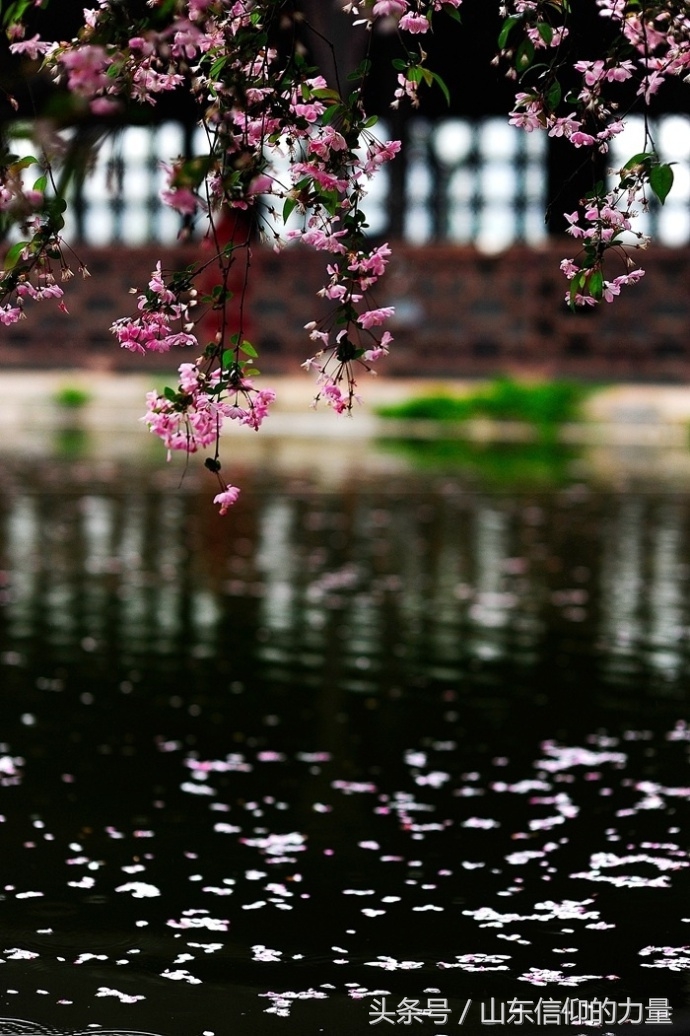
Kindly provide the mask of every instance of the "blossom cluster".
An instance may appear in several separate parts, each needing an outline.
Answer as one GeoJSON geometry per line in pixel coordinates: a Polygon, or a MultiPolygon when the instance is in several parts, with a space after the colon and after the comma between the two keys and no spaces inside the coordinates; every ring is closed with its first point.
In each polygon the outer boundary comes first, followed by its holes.
{"type": "Polygon", "coordinates": [[[419,107],[419,91],[422,84],[429,86],[435,84],[441,88],[449,101],[447,89],[441,77],[426,65],[427,54],[421,45],[413,52],[406,37],[421,37],[431,32],[436,14],[442,12],[459,21],[460,17],[459,10],[464,0],[362,0],[362,3],[350,2],[344,4],[344,9],[364,18],[370,28],[376,21],[385,20],[392,22],[403,36],[405,57],[397,59],[392,63],[398,72],[397,85],[391,107],[398,108],[404,100],[414,107],[419,107]]]}
{"type": "Polygon", "coordinates": [[[13,324],[25,317],[24,308],[27,301],[32,300],[38,302],[49,299],[58,299],[60,309],[66,313],[66,308],[62,300],[64,294],[63,290],[56,282],[52,269],[41,268],[32,278],[24,271],[14,279],[14,283],[10,288],[10,278],[6,276],[2,281],[7,290],[8,300],[0,305],[0,323],[6,326],[13,324]]]}
{"type": "MultiPolygon", "coordinates": [[[[216,444],[226,418],[258,428],[274,395],[270,390],[256,390],[252,378],[259,372],[247,365],[256,354],[244,337],[242,317],[246,283],[237,284],[236,271],[251,264],[251,240],[258,234],[277,247],[294,240],[328,254],[327,280],[319,295],[333,304],[329,316],[306,326],[318,349],[304,366],[317,372],[317,396],[339,413],[350,410],[356,397],[356,377],[387,354],[393,337],[384,326],[393,313],[392,307],[375,305],[370,292],[386,269],[390,248],[368,245],[363,204],[370,178],[399,151],[399,142],[375,138],[362,104],[363,66],[355,87],[346,97],[302,62],[280,56],[273,42],[278,18],[285,18],[284,4],[246,0],[176,0],[165,5],[150,4],[151,13],[134,27],[115,0],[99,0],[96,9],[84,11],[84,25],[74,40],[51,44],[13,29],[11,51],[34,60],[41,58],[79,106],[98,116],[112,115],[131,101],[154,106],[161,93],[185,88],[195,96],[208,144],[208,153],[170,160],[161,199],[188,220],[207,220],[207,237],[216,255],[188,270],[182,278],[164,280],[159,263],[145,291],[138,295],[136,315],[116,320],[111,330],[122,347],[141,354],[191,346],[200,354],[193,364],[182,364],[178,389],[149,395],[146,422],[170,450],[193,452],[216,444]],[[223,236],[223,227],[233,213],[245,213],[244,231],[223,236]],[[194,284],[207,282],[211,271],[216,281],[205,296],[194,284]],[[283,225],[289,220],[290,229],[282,239],[283,225]]],[[[429,30],[436,12],[457,13],[461,0],[379,0],[361,5],[367,23],[394,17],[401,33],[417,36],[429,30]]],[[[400,77],[413,100],[421,83],[439,79],[424,68],[422,51],[409,57],[400,77]]]]}
{"type": "Polygon", "coordinates": [[[372,364],[388,354],[393,338],[388,330],[378,331],[393,315],[393,307],[360,306],[368,292],[385,270],[391,253],[387,243],[367,252],[348,253],[343,249],[341,261],[330,264],[327,268],[330,278],[328,284],[318,292],[322,297],[337,301],[336,309],[327,321],[310,321],[306,326],[310,339],[320,346],[316,354],[304,362],[303,368],[317,372],[318,393],[314,401],[315,405],[321,398],[337,413],[350,412],[354,401],[360,401],[356,391],[356,367],[373,374],[372,364]]]}
{"type": "MultiPolygon", "coordinates": [[[[20,156],[7,151],[4,155],[0,154],[0,236],[16,227],[22,236],[9,246],[4,258],[4,270],[0,275],[0,323],[9,326],[24,318],[26,304],[31,301],[57,300],[60,311],[67,312],[63,299],[64,291],[58,282],[64,283],[74,275],[64,255],[60,235],[64,222],[62,215],[64,204],[59,200],[47,197],[47,179],[45,175],[36,176],[37,159],[32,156],[20,156]]],[[[79,269],[85,276],[89,273],[79,263],[79,269]]]]}
{"type": "MultiPolygon", "coordinates": [[[[665,80],[680,76],[687,80],[690,69],[690,15],[686,4],[670,0],[596,0],[600,15],[615,31],[601,54],[591,59],[569,54],[568,5],[557,5],[545,0],[513,0],[502,8],[504,20],[499,42],[502,59],[508,63],[508,75],[521,83],[509,122],[529,132],[539,130],[568,141],[576,150],[607,155],[611,140],[624,130],[621,87],[642,99],[644,111],[665,80]],[[567,71],[568,90],[562,86],[567,71]],[[578,86],[570,87],[573,75],[578,86]]],[[[642,153],[632,157],[619,172],[618,187],[608,192],[599,182],[593,162],[593,190],[582,200],[579,212],[566,214],[570,234],[582,243],[583,249],[576,258],[565,260],[560,266],[570,282],[569,301],[573,306],[592,305],[617,297],[623,285],[636,282],[643,272],[635,269],[630,250],[647,244],[642,235],[633,229],[635,216],[648,208],[650,193],[663,203],[673,183],[672,167],[660,160],[646,119],[645,145],[642,153]],[[625,273],[608,281],[603,276],[604,255],[612,248],[624,259],[625,273]]]]}
{"type": "Polygon", "coordinates": [[[195,324],[191,321],[189,305],[182,301],[180,291],[175,291],[164,281],[160,261],[149,281],[148,290],[138,298],[139,317],[118,319],[111,328],[122,348],[145,355],[147,351],[156,352],[168,352],[173,346],[198,346],[197,338],[192,332],[195,324]],[[173,330],[172,323],[179,324],[179,329],[173,330]]]}
{"type": "MultiPolygon", "coordinates": [[[[205,372],[201,361],[180,364],[179,369],[179,384],[177,390],[167,389],[163,395],[152,390],[147,396],[147,413],[143,419],[153,433],[160,437],[169,451],[178,450],[193,453],[217,442],[224,420],[229,419],[258,430],[267,414],[269,406],[275,399],[275,392],[270,389],[257,389],[250,378],[243,375],[242,370],[216,368],[209,373],[205,372]]],[[[221,469],[216,457],[212,470],[221,469]]]]}

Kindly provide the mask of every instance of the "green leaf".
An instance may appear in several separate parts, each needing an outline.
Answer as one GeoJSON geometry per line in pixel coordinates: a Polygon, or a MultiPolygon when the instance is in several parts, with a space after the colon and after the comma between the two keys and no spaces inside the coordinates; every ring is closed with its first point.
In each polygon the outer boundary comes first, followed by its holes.
{"type": "Polygon", "coordinates": [[[601,199],[604,194],[604,185],[603,181],[597,181],[593,188],[583,196],[587,199],[601,199]]]}
{"type": "Polygon", "coordinates": [[[335,90],[328,88],[317,88],[310,91],[312,97],[322,100],[330,100],[340,102],[341,99],[339,93],[335,90]]]}
{"type": "Polygon", "coordinates": [[[44,193],[47,187],[47,176],[43,175],[36,180],[33,185],[33,190],[38,192],[44,193]]]}
{"type": "Polygon", "coordinates": [[[258,358],[258,354],[256,350],[250,342],[244,340],[239,346],[240,351],[251,358],[254,359],[258,358]]]}
{"type": "Polygon", "coordinates": [[[603,290],[603,275],[601,270],[596,270],[589,276],[588,285],[589,292],[593,299],[599,300],[601,299],[603,290]]]}
{"type": "Polygon", "coordinates": [[[233,350],[225,350],[222,355],[222,368],[228,368],[233,364],[235,359],[235,355],[233,350]]]}
{"type": "Polygon", "coordinates": [[[291,197],[287,197],[284,203],[282,216],[283,222],[287,222],[288,218],[294,210],[297,204],[297,200],[291,197]]]}
{"type": "Polygon", "coordinates": [[[330,106],[325,110],[321,117],[322,124],[330,124],[336,115],[340,113],[342,109],[342,104],[338,103],[330,106]]]}
{"type": "Polygon", "coordinates": [[[6,254],[4,262],[4,269],[9,270],[13,268],[20,258],[21,254],[25,248],[29,245],[29,241],[19,241],[12,245],[6,254]]]}
{"type": "Polygon", "coordinates": [[[210,79],[215,79],[224,67],[228,60],[227,55],[223,55],[216,59],[216,60],[211,67],[209,74],[210,79]]]}
{"type": "Polygon", "coordinates": [[[501,30],[498,37],[498,44],[499,50],[503,50],[507,43],[512,30],[515,25],[519,23],[522,19],[517,16],[510,16],[504,20],[501,30]]]}
{"type": "Polygon", "coordinates": [[[166,386],[163,391],[164,396],[168,401],[172,402],[176,402],[178,397],[178,393],[170,387],[166,386]]]}
{"type": "Polygon", "coordinates": [[[663,205],[672,187],[674,179],[674,174],[670,164],[657,164],[650,169],[649,176],[649,182],[651,188],[661,204],[663,205]]]}
{"type": "Polygon", "coordinates": [[[444,80],[437,73],[431,72],[430,75],[431,78],[441,90],[445,98],[448,105],[450,106],[451,102],[451,98],[449,90],[444,80]]]}
{"type": "Polygon", "coordinates": [[[551,46],[554,34],[552,26],[545,22],[540,22],[537,26],[537,30],[542,40],[543,40],[547,47],[551,46]]]}
{"type": "Polygon", "coordinates": [[[570,280],[569,301],[570,308],[575,308],[575,298],[580,292],[587,280],[588,272],[585,270],[581,270],[570,280]]]}
{"type": "Polygon", "coordinates": [[[632,167],[644,164],[654,157],[654,152],[643,152],[635,155],[628,160],[623,167],[623,169],[631,169],[632,167]]]}
{"type": "Polygon", "coordinates": [[[47,207],[48,207],[51,214],[58,213],[58,214],[66,212],[67,208],[67,201],[61,197],[56,197],[51,199],[47,207]]]}
{"type": "Polygon", "coordinates": [[[38,162],[36,158],[32,156],[24,156],[12,164],[16,170],[22,170],[28,168],[33,165],[38,165],[38,162]]]}
{"type": "Polygon", "coordinates": [[[515,59],[515,67],[518,72],[526,71],[532,64],[535,56],[535,48],[530,40],[527,38],[523,40],[518,48],[515,59]]]}
{"type": "Polygon", "coordinates": [[[208,173],[215,158],[212,154],[195,156],[186,160],[177,167],[174,176],[171,181],[171,186],[195,188],[200,184],[208,173]]]}
{"type": "Polygon", "coordinates": [[[550,86],[546,94],[546,100],[548,105],[551,110],[555,110],[561,102],[562,96],[562,91],[561,86],[558,80],[555,80],[550,86]]]}
{"type": "MultiPolygon", "coordinates": [[[[21,21],[28,8],[31,6],[32,0],[17,0],[9,5],[3,16],[3,25],[8,26],[14,23],[21,21]]],[[[4,5],[0,3],[0,11],[4,5]]],[[[46,6],[43,2],[40,6],[46,6]]]]}

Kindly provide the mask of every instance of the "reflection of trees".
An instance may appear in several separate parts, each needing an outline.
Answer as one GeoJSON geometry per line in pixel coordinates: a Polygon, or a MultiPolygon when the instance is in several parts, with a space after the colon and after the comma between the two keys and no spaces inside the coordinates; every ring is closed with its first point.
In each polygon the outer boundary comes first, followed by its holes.
{"type": "Polygon", "coordinates": [[[684,538],[687,509],[680,502],[669,500],[653,502],[638,498],[621,500],[612,510],[607,532],[607,549],[603,552],[601,576],[601,630],[604,641],[607,670],[621,680],[647,669],[671,680],[680,675],[684,658],[685,629],[684,584],[687,580],[687,543],[684,538]]]}
{"type": "Polygon", "coordinates": [[[54,665],[90,652],[121,670],[169,658],[188,668],[207,663],[237,685],[281,688],[317,696],[328,713],[337,712],[342,692],[370,698],[435,684],[455,687],[485,679],[501,685],[507,668],[524,676],[539,668],[545,680],[550,664],[573,680],[572,666],[584,654],[604,681],[679,679],[685,658],[688,505],[686,500],[541,494],[532,498],[484,494],[448,479],[430,479],[423,492],[392,484],[385,491],[363,481],[330,493],[248,486],[230,524],[211,523],[199,511],[194,493],[158,490],[139,479],[120,492],[105,484],[70,483],[70,467],[63,468],[57,481],[36,482],[6,499],[2,531],[7,584],[3,652],[31,653],[54,665]]]}

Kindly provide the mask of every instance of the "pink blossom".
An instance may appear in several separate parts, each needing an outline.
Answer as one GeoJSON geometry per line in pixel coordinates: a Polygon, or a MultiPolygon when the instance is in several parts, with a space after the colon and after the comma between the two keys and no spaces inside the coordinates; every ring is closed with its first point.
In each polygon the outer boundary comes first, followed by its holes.
{"type": "Polygon", "coordinates": [[[42,41],[37,33],[30,40],[22,40],[11,44],[9,48],[12,53],[17,54],[27,54],[31,60],[36,60],[39,56],[48,52],[54,45],[48,42],[42,41]]]}
{"type": "Polygon", "coordinates": [[[302,240],[316,249],[333,253],[346,253],[347,250],[339,239],[345,236],[346,231],[340,231],[332,233],[314,228],[306,231],[300,235],[302,240]]]}
{"type": "Polygon", "coordinates": [[[611,82],[616,81],[620,82],[628,80],[632,75],[635,69],[633,62],[628,60],[624,60],[616,65],[607,69],[606,76],[607,81],[611,82]]]}
{"type": "Polygon", "coordinates": [[[372,13],[375,18],[389,16],[399,16],[404,14],[407,10],[409,5],[407,0],[376,0],[372,9],[372,13]]]}
{"type": "Polygon", "coordinates": [[[195,19],[203,17],[213,2],[213,0],[188,0],[188,5],[190,17],[195,19]]]}
{"type": "Polygon", "coordinates": [[[180,388],[186,393],[193,394],[199,390],[199,370],[196,363],[184,363],[179,366],[178,371],[180,384],[180,388]]]}
{"type": "Polygon", "coordinates": [[[309,103],[295,103],[293,107],[294,114],[310,123],[315,123],[324,111],[324,105],[319,102],[313,101],[309,103]]]}
{"type": "Polygon", "coordinates": [[[571,113],[570,115],[556,118],[550,123],[550,127],[548,133],[549,136],[570,138],[572,134],[580,130],[582,123],[576,118],[575,113],[571,113]]]}
{"type": "Polygon", "coordinates": [[[215,496],[213,502],[220,505],[220,516],[225,515],[230,507],[237,501],[240,491],[238,488],[228,484],[225,490],[215,496]]]}
{"type": "Polygon", "coordinates": [[[583,60],[575,63],[573,67],[577,71],[583,73],[585,83],[591,87],[601,81],[605,75],[605,66],[602,60],[592,62],[583,60]]]}
{"type": "Polygon", "coordinates": [[[175,33],[171,51],[174,56],[179,58],[184,57],[190,60],[194,58],[197,53],[202,35],[198,28],[190,23],[178,29],[175,33]]]}
{"type": "Polygon", "coordinates": [[[68,86],[71,91],[87,96],[97,93],[108,85],[108,79],[106,73],[107,67],[111,64],[111,60],[103,47],[96,45],[84,45],[77,48],[66,50],[60,54],[59,61],[68,72],[68,86]]]}
{"type": "Polygon", "coordinates": [[[60,299],[64,294],[63,289],[56,284],[53,283],[49,283],[38,289],[35,297],[39,300],[49,298],[56,298],[60,299]]]}
{"type": "Polygon", "coordinates": [[[372,251],[369,255],[360,255],[348,267],[349,270],[360,274],[370,275],[377,278],[382,276],[385,271],[391,251],[389,245],[385,243],[372,251]]]}
{"type": "Polygon", "coordinates": [[[191,215],[195,213],[199,205],[199,200],[195,194],[188,188],[173,188],[160,191],[160,199],[166,204],[182,214],[191,215]]]}
{"type": "Polygon", "coordinates": [[[248,409],[240,418],[240,423],[258,430],[267,414],[269,405],[276,399],[276,393],[271,389],[257,390],[254,395],[248,398],[248,409]]]}
{"type": "Polygon", "coordinates": [[[120,111],[122,106],[120,102],[114,99],[101,96],[92,99],[89,104],[89,109],[94,115],[107,117],[115,114],[120,111]]]}
{"type": "Polygon", "coordinates": [[[614,282],[618,285],[626,285],[633,284],[640,280],[645,275],[645,271],[641,269],[630,270],[628,274],[617,277],[614,282]]]}
{"type": "Polygon", "coordinates": [[[350,408],[347,398],[342,393],[341,389],[333,383],[327,383],[321,391],[327,403],[336,413],[341,414],[350,408]]]}
{"type": "Polygon", "coordinates": [[[597,4],[600,8],[600,13],[602,17],[609,17],[616,20],[622,20],[625,14],[627,0],[596,0],[597,4]]]}
{"type": "Polygon", "coordinates": [[[308,153],[316,155],[326,162],[328,160],[332,152],[342,151],[347,150],[347,144],[344,137],[332,127],[328,125],[322,131],[319,136],[311,140],[308,145],[308,153]]]}
{"type": "Polygon", "coordinates": [[[533,94],[522,92],[518,92],[516,96],[516,109],[510,113],[509,123],[530,132],[543,127],[545,123],[545,115],[542,101],[539,97],[533,94]]]}
{"type": "Polygon", "coordinates": [[[149,57],[156,51],[151,41],[139,36],[130,38],[129,43],[130,49],[140,52],[144,56],[149,57]]]}
{"type": "Polygon", "coordinates": [[[392,317],[395,311],[393,307],[380,307],[382,308],[368,310],[358,315],[357,320],[360,326],[366,329],[383,324],[387,320],[392,317]]]}
{"type": "Polygon", "coordinates": [[[402,142],[391,140],[384,143],[378,141],[374,141],[369,144],[367,148],[367,158],[363,165],[363,171],[365,175],[369,176],[373,175],[380,166],[391,160],[400,152],[402,142]]]}
{"type": "Polygon", "coordinates": [[[347,189],[347,181],[328,171],[321,168],[313,163],[304,163],[298,162],[293,165],[293,171],[298,177],[303,175],[310,177],[314,180],[322,187],[327,190],[343,191],[347,189]]]}
{"type": "Polygon", "coordinates": [[[423,34],[429,31],[430,25],[428,18],[424,15],[412,12],[407,12],[401,19],[398,27],[402,30],[407,31],[413,34],[423,34]]]}
{"type": "Polygon", "coordinates": [[[655,71],[644,77],[638,90],[638,95],[642,95],[646,103],[650,102],[652,96],[656,94],[666,78],[661,71],[655,71]]]}
{"type": "Polygon", "coordinates": [[[175,301],[175,296],[173,292],[166,287],[162,272],[161,262],[158,261],[155,269],[152,273],[148,285],[150,290],[159,296],[162,303],[171,303],[175,301]]]}
{"type": "Polygon", "coordinates": [[[17,322],[22,317],[23,313],[22,309],[19,307],[9,305],[3,306],[5,307],[0,306],[0,323],[8,326],[17,322]]]}
{"type": "Polygon", "coordinates": [[[511,113],[509,119],[509,123],[528,132],[532,132],[542,128],[542,116],[537,112],[532,110],[528,111],[522,111],[516,110],[511,113]]]}
{"type": "Polygon", "coordinates": [[[382,336],[380,342],[374,347],[365,351],[362,358],[369,363],[375,362],[389,354],[389,346],[394,341],[389,332],[385,331],[382,336]]]}
{"type": "Polygon", "coordinates": [[[580,268],[570,259],[563,259],[560,264],[560,268],[568,280],[571,280],[576,274],[580,272],[580,268]]]}
{"type": "Polygon", "coordinates": [[[579,131],[577,131],[569,137],[571,143],[576,147],[586,147],[594,145],[597,141],[596,138],[589,134],[579,131]]]}

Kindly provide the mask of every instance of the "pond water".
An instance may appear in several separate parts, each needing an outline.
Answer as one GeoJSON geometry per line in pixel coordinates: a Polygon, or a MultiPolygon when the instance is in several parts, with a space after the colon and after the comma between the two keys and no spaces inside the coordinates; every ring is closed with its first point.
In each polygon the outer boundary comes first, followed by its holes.
{"type": "Polygon", "coordinates": [[[591,476],[576,457],[530,457],[482,466],[480,457],[390,452],[366,463],[358,445],[334,468],[312,443],[309,462],[246,467],[240,502],[223,521],[209,504],[209,482],[148,466],[148,461],[58,457],[0,460],[4,491],[0,507],[0,685],[1,1035],[151,1032],[162,1036],[354,1034],[405,1026],[422,1035],[520,1026],[529,1032],[681,1032],[690,1002],[690,747],[689,672],[690,480],[661,485],[591,476]]]}

